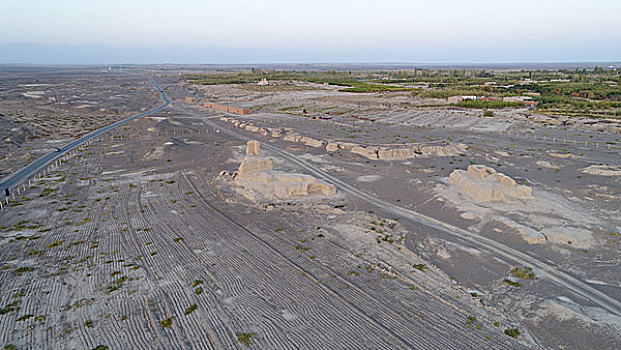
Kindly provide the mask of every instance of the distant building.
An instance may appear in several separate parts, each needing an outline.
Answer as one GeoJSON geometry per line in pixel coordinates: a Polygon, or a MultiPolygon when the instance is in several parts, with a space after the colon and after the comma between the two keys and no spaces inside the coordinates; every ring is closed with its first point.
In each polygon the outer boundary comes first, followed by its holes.
{"type": "Polygon", "coordinates": [[[260,81],[256,84],[260,86],[265,86],[269,85],[269,83],[266,78],[262,78],[261,81],[260,81]]]}
{"type": "Polygon", "coordinates": [[[462,96],[454,96],[448,97],[448,102],[451,103],[456,103],[464,101],[471,101],[479,99],[479,97],[472,95],[464,95],[462,96]]]}
{"type": "Polygon", "coordinates": [[[526,104],[524,105],[532,106],[536,106],[538,102],[534,100],[532,96],[508,96],[501,99],[505,102],[520,102],[526,104]]]}
{"type": "Polygon", "coordinates": [[[502,99],[505,102],[519,102],[532,101],[533,99],[533,97],[529,96],[507,96],[502,99]]]}

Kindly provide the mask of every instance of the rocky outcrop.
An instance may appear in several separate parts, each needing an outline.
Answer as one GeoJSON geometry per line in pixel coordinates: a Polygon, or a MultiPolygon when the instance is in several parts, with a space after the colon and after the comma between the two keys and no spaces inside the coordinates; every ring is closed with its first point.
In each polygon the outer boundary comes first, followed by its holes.
{"type": "Polygon", "coordinates": [[[360,155],[369,159],[378,159],[378,149],[374,147],[355,146],[350,149],[351,152],[360,155]]]}
{"type": "Polygon", "coordinates": [[[318,148],[324,147],[324,145],[325,145],[323,141],[319,140],[309,137],[305,136],[303,136],[298,140],[308,146],[318,148]]]}
{"type": "Polygon", "coordinates": [[[258,171],[265,171],[273,169],[273,165],[272,160],[268,157],[263,157],[256,155],[247,155],[243,160],[239,168],[238,173],[241,177],[258,171]]]}
{"type": "Polygon", "coordinates": [[[477,202],[508,202],[515,199],[527,200],[534,198],[532,194],[532,188],[522,185],[517,185],[515,180],[501,173],[497,173],[494,169],[483,165],[470,165],[467,171],[457,169],[450,174],[449,178],[449,182],[459,187],[461,191],[477,202]]]}
{"type": "Polygon", "coordinates": [[[327,145],[326,146],[326,150],[329,152],[333,152],[339,150],[350,150],[353,148],[358,146],[358,144],[347,142],[332,141],[328,141],[327,145]]]}
{"type": "Polygon", "coordinates": [[[233,118],[225,117],[220,117],[221,120],[232,123],[237,126],[251,132],[260,133],[265,136],[269,135],[274,138],[281,138],[285,141],[291,142],[302,143],[308,146],[316,148],[325,148],[327,152],[334,152],[340,150],[346,150],[372,160],[383,160],[388,161],[401,160],[405,160],[418,157],[439,157],[452,156],[467,150],[468,146],[464,144],[458,143],[445,144],[441,143],[435,144],[419,144],[395,146],[375,146],[363,145],[355,143],[330,140],[321,140],[302,135],[294,129],[289,128],[279,129],[264,127],[259,127],[252,124],[238,121],[233,118]]]}
{"type": "Polygon", "coordinates": [[[621,176],[621,166],[596,165],[592,165],[581,170],[583,171],[581,172],[593,175],[608,176],[621,176]]]}
{"type": "Polygon", "coordinates": [[[145,161],[150,161],[157,160],[163,156],[164,156],[165,152],[164,148],[163,146],[159,146],[154,149],[149,151],[148,151],[143,155],[142,160],[145,161]]]}
{"type": "Polygon", "coordinates": [[[469,149],[469,148],[466,144],[458,143],[450,143],[452,144],[430,145],[422,145],[419,149],[423,156],[432,157],[436,156],[440,157],[453,156],[469,149]]]}
{"type": "Polygon", "coordinates": [[[298,142],[300,139],[300,134],[296,132],[288,132],[284,135],[283,140],[285,141],[294,142],[298,142]]]}
{"type": "MultiPolygon", "coordinates": [[[[400,146],[361,146],[357,145],[348,148],[352,153],[356,153],[369,159],[390,161],[405,160],[420,157],[437,157],[452,156],[469,149],[465,144],[456,143],[446,145],[442,144],[434,145],[422,145],[400,146]]],[[[336,145],[332,145],[330,149],[334,149],[336,145]]],[[[337,144],[336,149],[340,149],[339,148],[337,144]]]]}

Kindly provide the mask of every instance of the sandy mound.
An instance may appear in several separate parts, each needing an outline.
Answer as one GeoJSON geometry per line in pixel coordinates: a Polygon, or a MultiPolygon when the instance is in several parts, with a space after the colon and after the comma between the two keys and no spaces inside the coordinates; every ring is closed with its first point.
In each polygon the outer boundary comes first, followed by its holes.
{"type": "Polygon", "coordinates": [[[259,142],[254,140],[247,143],[246,154],[237,172],[232,175],[233,180],[240,190],[241,194],[253,202],[257,202],[275,200],[298,199],[305,198],[318,198],[334,196],[336,192],[335,186],[316,179],[310,175],[300,174],[292,174],[273,170],[273,163],[271,159],[260,155],[260,149],[259,142]]]}
{"type": "Polygon", "coordinates": [[[449,178],[449,182],[459,187],[467,195],[477,202],[495,202],[500,201],[505,202],[509,202],[513,199],[533,199],[531,187],[516,184],[515,180],[501,173],[497,173],[494,169],[483,165],[469,165],[467,171],[457,169],[450,174],[449,178]]]}
{"type": "Polygon", "coordinates": [[[594,175],[609,176],[620,176],[621,174],[621,166],[594,165],[582,169],[582,173],[586,173],[594,175]]]}
{"type": "MultiPolygon", "coordinates": [[[[422,145],[400,146],[389,147],[383,146],[365,146],[355,145],[349,148],[350,151],[372,160],[384,160],[388,161],[405,160],[420,157],[437,157],[452,156],[460,153],[468,149],[468,145],[457,143],[453,144],[442,144],[422,145]]],[[[331,143],[326,148],[328,151],[336,149],[348,149],[349,143],[331,143]]]]}
{"type": "Polygon", "coordinates": [[[449,177],[445,184],[437,184],[435,189],[445,201],[456,207],[461,213],[461,217],[471,220],[479,220],[469,228],[475,231],[483,229],[490,223],[502,224],[504,228],[495,232],[515,232],[530,244],[551,243],[582,249],[590,248],[596,241],[592,233],[596,230],[603,231],[608,224],[603,217],[594,217],[585,208],[558,195],[539,189],[533,194],[531,187],[516,184],[515,180],[486,166],[477,165],[469,167],[468,171],[456,170],[449,177]]]}
{"type": "Polygon", "coordinates": [[[165,153],[164,147],[160,146],[159,146],[154,149],[146,152],[143,156],[143,161],[156,160],[161,158],[165,153]]]}
{"type": "Polygon", "coordinates": [[[553,157],[560,158],[573,158],[573,155],[569,153],[561,153],[549,152],[548,154],[553,157]]]}

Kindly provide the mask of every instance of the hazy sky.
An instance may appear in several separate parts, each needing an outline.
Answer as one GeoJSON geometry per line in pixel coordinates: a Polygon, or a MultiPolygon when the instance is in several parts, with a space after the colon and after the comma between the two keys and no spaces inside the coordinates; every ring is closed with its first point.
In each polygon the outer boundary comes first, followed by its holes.
{"type": "Polygon", "coordinates": [[[314,0],[310,1],[280,0],[122,0],[0,0],[0,50],[0,62],[38,57],[44,59],[51,49],[71,46],[85,56],[98,54],[97,47],[114,47],[115,55],[122,57],[125,50],[129,62],[140,56],[139,48],[148,47],[153,61],[180,60],[215,62],[220,52],[228,61],[251,62],[255,59],[264,62],[342,62],[387,61],[396,62],[495,62],[621,60],[621,0],[377,0],[314,0]],[[191,52],[190,48],[196,48],[196,55],[179,56],[170,51],[191,52]],[[29,51],[14,43],[31,43],[29,51]],[[248,49],[247,57],[240,53],[239,49],[248,49]],[[77,49],[73,46],[90,45],[77,49]]]}

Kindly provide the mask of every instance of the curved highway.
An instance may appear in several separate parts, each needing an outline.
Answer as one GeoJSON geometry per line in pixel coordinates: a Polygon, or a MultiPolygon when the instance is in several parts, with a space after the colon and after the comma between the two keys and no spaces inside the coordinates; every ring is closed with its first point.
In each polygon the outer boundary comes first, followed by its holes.
{"type": "Polygon", "coordinates": [[[7,177],[0,182],[0,194],[4,194],[6,189],[11,189],[17,187],[24,181],[50,163],[60,158],[67,153],[84,143],[119,126],[126,124],[139,118],[160,111],[170,104],[171,102],[167,95],[157,84],[151,77],[149,82],[156,88],[164,102],[162,105],[148,111],[132,116],[128,118],[103,127],[93,131],[59,148],[55,151],[47,154],[41,157],[7,177]]]}

